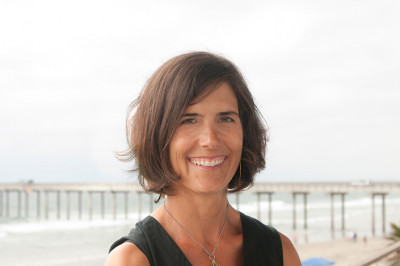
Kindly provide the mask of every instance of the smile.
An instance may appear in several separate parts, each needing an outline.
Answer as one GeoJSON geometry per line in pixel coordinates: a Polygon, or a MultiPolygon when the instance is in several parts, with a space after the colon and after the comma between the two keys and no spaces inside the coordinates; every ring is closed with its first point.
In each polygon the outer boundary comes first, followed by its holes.
{"type": "Polygon", "coordinates": [[[190,159],[190,161],[194,164],[199,166],[203,166],[210,167],[219,165],[223,163],[225,159],[225,157],[219,157],[210,159],[202,158],[190,159]]]}

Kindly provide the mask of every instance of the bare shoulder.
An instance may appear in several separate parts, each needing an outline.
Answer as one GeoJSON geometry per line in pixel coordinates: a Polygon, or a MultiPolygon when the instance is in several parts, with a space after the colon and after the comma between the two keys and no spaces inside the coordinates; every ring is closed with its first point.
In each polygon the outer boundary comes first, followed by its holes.
{"type": "Polygon", "coordinates": [[[133,266],[137,265],[150,266],[150,264],[147,258],[141,250],[134,244],[129,242],[125,242],[117,247],[113,250],[112,250],[108,256],[105,266],[133,266]]]}
{"type": "Polygon", "coordinates": [[[280,233],[281,240],[282,244],[283,254],[284,265],[287,266],[296,266],[301,265],[301,262],[298,254],[295,248],[290,240],[284,235],[280,233]]]}

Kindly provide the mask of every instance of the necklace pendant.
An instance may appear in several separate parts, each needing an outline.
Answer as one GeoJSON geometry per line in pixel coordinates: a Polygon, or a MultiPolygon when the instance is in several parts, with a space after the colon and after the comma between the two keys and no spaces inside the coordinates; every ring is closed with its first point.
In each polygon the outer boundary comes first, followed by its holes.
{"type": "Polygon", "coordinates": [[[215,262],[215,260],[213,260],[210,265],[211,266],[221,266],[215,262]]]}
{"type": "Polygon", "coordinates": [[[217,262],[216,264],[215,257],[214,255],[209,255],[209,257],[211,261],[211,262],[210,266],[220,266],[217,262]]]}

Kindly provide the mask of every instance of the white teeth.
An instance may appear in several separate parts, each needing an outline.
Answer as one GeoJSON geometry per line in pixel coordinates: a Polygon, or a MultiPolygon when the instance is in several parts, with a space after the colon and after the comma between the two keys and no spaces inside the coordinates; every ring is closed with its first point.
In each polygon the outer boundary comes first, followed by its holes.
{"type": "Polygon", "coordinates": [[[220,159],[218,160],[191,160],[191,162],[199,166],[214,166],[222,164],[222,163],[224,160],[225,159],[220,159]]]}

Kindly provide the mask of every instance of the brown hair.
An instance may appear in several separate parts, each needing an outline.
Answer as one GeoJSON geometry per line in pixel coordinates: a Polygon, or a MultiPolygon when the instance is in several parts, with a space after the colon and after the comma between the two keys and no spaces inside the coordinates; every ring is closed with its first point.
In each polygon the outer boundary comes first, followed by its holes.
{"type": "Polygon", "coordinates": [[[217,85],[222,82],[226,82],[231,86],[238,101],[238,107],[243,133],[243,149],[241,159],[241,164],[230,182],[228,187],[231,192],[240,191],[252,185],[254,181],[254,174],[265,168],[265,154],[267,138],[265,123],[241,74],[233,63],[222,57],[206,52],[193,52],[174,57],[162,65],[150,78],[136,100],[130,104],[127,121],[127,137],[129,145],[129,151],[119,155],[121,159],[127,161],[135,159],[136,165],[132,171],[138,170],[139,182],[145,190],[161,194],[168,194],[169,185],[179,179],[172,167],[169,155],[169,144],[183,114],[191,102],[198,97],[202,97],[217,87],[212,85],[217,85]]]}

